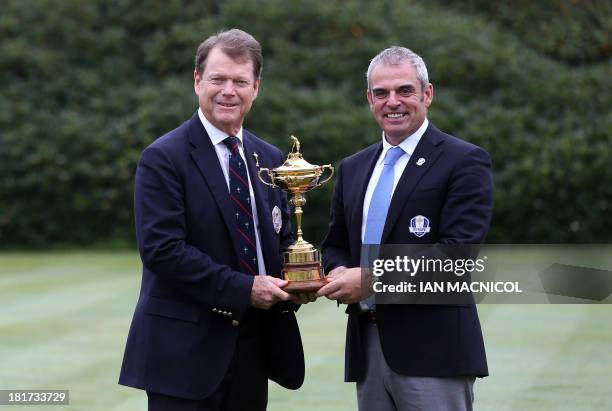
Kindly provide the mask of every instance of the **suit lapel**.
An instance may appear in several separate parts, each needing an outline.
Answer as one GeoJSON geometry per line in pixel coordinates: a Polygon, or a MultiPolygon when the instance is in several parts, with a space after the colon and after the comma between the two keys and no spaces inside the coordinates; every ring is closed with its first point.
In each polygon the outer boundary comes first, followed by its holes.
{"type": "Polygon", "coordinates": [[[259,229],[262,251],[266,265],[266,272],[270,275],[280,275],[280,273],[273,273],[274,268],[270,265],[276,260],[272,254],[273,250],[278,249],[274,245],[273,239],[276,234],[273,230],[273,226],[269,201],[269,187],[264,185],[259,179],[253,155],[256,151],[259,157],[260,166],[265,167],[271,167],[273,163],[267,155],[265,148],[258,147],[255,138],[243,128],[243,146],[251,184],[254,193],[256,204],[259,223],[259,229]]]}
{"type": "Polygon", "coordinates": [[[386,243],[388,237],[411,194],[423,176],[429,171],[436,161],[444,149],[439,145],[444,141],[441,133],[430,124],[426,131],[419,142],[408,163],[402,175],[394,192],[388,212],[381,240],[381,244],[386,243]],[[426,161],[421,165],[416,164],[422,157],[426,161]]]}
{"type": "Polygon", "coordinates": [[[207,183],[227,227],[231,238],[234,249],[237,256],[240,248],[239,240],[236,235],[235,224],[235,219],[233,213],[233,205],[230,200],[229,193],[225,177],[223,174],[215,149],[197,114],[191,120],[189,130],[189,137],[192,144],[196,147],[191,153],[192,157],[207,183]]]}
{"type": "Polygon", "coordinates": [[[359,167],[355,170],[351,170],[349,171],[355,175],[350,180],[358,190],[356,193],[356,197],[349,200],[353,202],[352,215],[350,216],[351,226],[356,228],[358,230],[357,235],[351,237],[351,249],[361,249],[361,229],[363,221],[363,207],[365,195],[371,175],[382,150],[382,142],[381,142],[370,147],[363,160],[364,167],[359,167]]]}

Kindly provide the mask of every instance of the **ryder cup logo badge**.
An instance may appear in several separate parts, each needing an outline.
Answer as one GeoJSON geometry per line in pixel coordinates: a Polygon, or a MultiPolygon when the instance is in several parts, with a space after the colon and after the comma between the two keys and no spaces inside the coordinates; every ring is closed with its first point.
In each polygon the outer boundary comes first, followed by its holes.
{"type": "Polygon", "coordinates": [[[415,234],[417,237],[421,237],[430,232],[430,224],[429,219],[421,215],[417,215],[410,220],[410,225],[409,229],[411,233],[415,234]]]}
{"type": "Polygon", "coordinates": [[[282,226],[282,221],[281,212],[278,206],[275,206],[272,211],[272,216],[273,226],[276,233],[278,235],[282,226]]]}

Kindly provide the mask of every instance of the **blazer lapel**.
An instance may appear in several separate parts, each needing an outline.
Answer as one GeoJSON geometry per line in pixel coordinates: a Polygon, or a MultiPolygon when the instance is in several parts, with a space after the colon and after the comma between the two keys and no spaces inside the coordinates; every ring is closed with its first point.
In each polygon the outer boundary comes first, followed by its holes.
{"type": "Polygon", "coordinates": [[[260,166],[265,167],[270,167],[272,163],[271,159],[267,155],[265,149],[261,149],[257,147],[256,141],[247,131],[243,129],[243,146],[251,184],[255,198],[259,223],[259,229],[261,245],[267,274],[279,277],[280,273],[274,273],[273,261],[277,261],[272,254],[275,249],[273,240],[276,233],[274,232],[269,201],[269,187],[264,185],[259,179],[253,155],[256,151],[259,157],[260,166]]]}
{"type": "Polygon", "coordinates": [[[355,170],[349,170],[355,177],[350,180],[358,190],[355,197],[348,200],[353,202],[352,215],[350,216],[351,226],[358,230],[357,235],[351,236],[351,249],[356,250],[361,250],[361,229],[363,221],[363,206],[368,184],[372,173],[378,159],[382,150],[382,142],[381,142],[370,147],[369,152],[367,152],[363,161],[364,167],[359,167],[355,170]]]}
{"type": "Polygon", "coordinates": [[[235,224],[235,220],[233,214],[233,205],[230,200],[226,180],[224,176],[214,147],[209,137],[199,119],[196,112],[190,123],[189,133],[190,141],[196,147],[191,153],[192,157],[207,183],[224,221],[228,229],[233,245],[234,249],[237,254],[240,247],[239,240],[236,235],[235,224]]]}
{"type": "Polygon", "coordinates": [[[388,212],[381,240],[381,244],[386,243],[388,237],[411,194],[421,179],[430,169],[434,164],[444,149],[439,145],[444,141],[439,131],[430,124],[410,158],[394,192],[388,212]],[[416,164],[422,157],[426,161],[421,165],[416,164]]]}

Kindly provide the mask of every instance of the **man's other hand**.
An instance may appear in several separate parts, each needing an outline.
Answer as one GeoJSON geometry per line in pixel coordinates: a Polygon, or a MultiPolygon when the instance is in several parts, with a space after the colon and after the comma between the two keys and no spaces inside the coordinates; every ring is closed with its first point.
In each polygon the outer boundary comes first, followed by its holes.
{"type": "Polygon", "coordinates": [[[347,269],[342,266],[343,270],[334,269],[327,277],[330,281],[329,283],[317,291],[317,296],[325,296],[329,299],[338,301],[345,304],[351,304],[356,303],[362,300],[362,287],[361,268],[359,267],[351,268],[347,269]]]}

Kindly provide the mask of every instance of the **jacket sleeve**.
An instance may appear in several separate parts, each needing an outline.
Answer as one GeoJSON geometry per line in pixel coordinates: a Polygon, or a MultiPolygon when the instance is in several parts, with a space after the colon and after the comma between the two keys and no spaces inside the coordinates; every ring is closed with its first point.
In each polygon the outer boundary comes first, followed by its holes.
{"type": "Polygon", "coordinates": [[[344,162],[341,162],[338,168],[336,180],[331,201],[330,214],[327,233],[322,243],[323,262],[324,268],[327,273],[339,266],[351,267],[350,248],[348,230],[344,213],[343,184],[343,170],[344,162]]]}
{"type": "Polygon", "coordinates": [[[493,187],[490,157],[486,151],[477,147],[470,151],[458,162],[453,171],[450,179],[447,194],[442,208],[438,243],[445,244],[481,244],[485,239],[490,225],[493,203],[493,187]]]}

